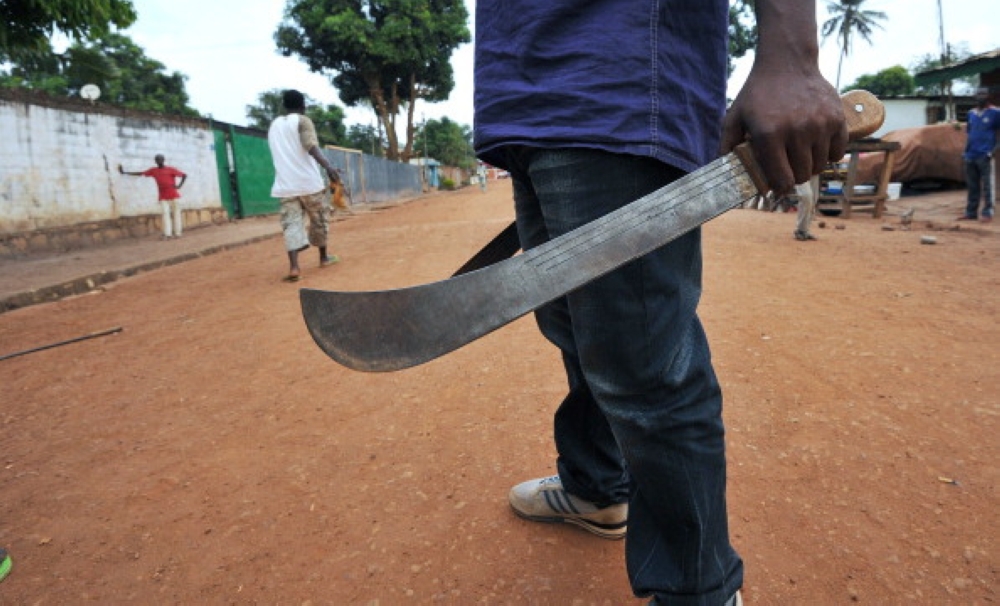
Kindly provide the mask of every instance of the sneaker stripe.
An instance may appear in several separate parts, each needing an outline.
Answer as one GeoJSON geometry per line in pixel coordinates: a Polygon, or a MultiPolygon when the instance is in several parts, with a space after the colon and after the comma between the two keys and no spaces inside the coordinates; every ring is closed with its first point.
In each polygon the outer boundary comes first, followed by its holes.
{"type": "Polygon", "coordinates": [[[580,513],[573,505],[567,493],[563,490],[548,490],[543,492],[547,504],[552,511],[562,514],[578,514],[580,513]]]}
{"type": "Polygon", "coordinates": [[[580,521],[585,523],[586,525],[608,530],[619,530],[627,527],[627,520],[614,523],[601,523],[580,517],[580,521]]]}
{"type": "Polygon", "coordinates": [[[509,497],[510,505],[517,515],[529,520],[541,522],[561,522],[573,524],[605,539],[620,539],[625,537],[627,529],[627,504],[614,505],[615,511],[597,508],[593,504],[578,498],[565,491],[558,476],[554,476],[522,483],[512,488],[509,497]]]}
{"type": "Polygon", "coordinates": [[[566,517],[561,521],[576,525],[594,534],[607,539],[620,539],[626,537],[627,525],[626,521],[614,524],[605,524],[599,523],[583,518],[572,518],[566,517]]]}
{"type": "Polygon", "coordinates": [[[580,515],[581,513],[579,509],[574,505],[572,498],[565,490],[559,491],[559,495],[564,502],[565,512],[568,513],[580,515]]]}

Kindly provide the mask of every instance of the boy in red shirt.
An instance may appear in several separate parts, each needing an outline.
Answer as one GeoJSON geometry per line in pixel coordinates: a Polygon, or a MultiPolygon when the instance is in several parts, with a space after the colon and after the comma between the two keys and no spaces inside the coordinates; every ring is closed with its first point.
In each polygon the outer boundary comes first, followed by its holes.
{"type": "Polygon", "coordinates": [[[123,170],[121,165],[117,166],[122,175],[153,177],[157,185],[163,214],[162,219],[164,238],[177,237],[182,236],[182,216],[177,201],[180,197],[179,190],[186,180],[187,175],[175,168],[164,164],[165,160],[163,154],[157,154],[154,159],[156,166],[141,172],[128,172],[123,170]],[[175,181],[179,176],[180,182],[175,181]]]}

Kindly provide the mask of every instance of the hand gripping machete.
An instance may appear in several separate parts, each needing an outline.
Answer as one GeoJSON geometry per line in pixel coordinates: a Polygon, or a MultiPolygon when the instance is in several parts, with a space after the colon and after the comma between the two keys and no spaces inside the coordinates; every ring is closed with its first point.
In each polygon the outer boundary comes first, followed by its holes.
{"type": "MultiPolygon", "coordinates": [[[[401,370],[435,359],[481,337],[623,265],[654,250],[702,224],[768,190],[746,142],[728,154],[662,188],[592,222],[512,258],[438,282],[393,290],[358,292],[343,292],[302,289],[299,298],[307,327],[318,346],[334,360],[351,369],[373,372],[401,370]]],[[[852,91],[841,97],[852,140],[875,133],[884,120],[884,107],[867,91],[852,91]]]]}

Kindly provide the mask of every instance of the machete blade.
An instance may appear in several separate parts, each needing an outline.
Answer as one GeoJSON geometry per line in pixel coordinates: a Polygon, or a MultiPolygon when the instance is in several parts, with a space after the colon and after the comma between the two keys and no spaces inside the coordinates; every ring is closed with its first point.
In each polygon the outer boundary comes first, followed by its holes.
{"type": "MultiPolygon", "coordinates": [[[[341,292],[301,289],[300,300],[307,328],[318,346],[333,359],[351,369],[374,372],[400,370],[435,359],[493,331],[615,269],[658,248],[728,210],[738,206],[767,190],[746,142],[723,157],[632,203],[518,256],[443,281],[390,291],[341,292]]],[[[883,105],[867,91],[851,91],[841,98],[851,139],[868,136],[882,125],[885,115],[883,105]]]]}
{"type": "Polygon", "coordinates": [[[342,292],[301,289],[300,298],[305,322],[314,340],[331,358],[351,369],[373,372],[399,370],[432,360],[495,330],[602,275],[665,244],[714,217],[756,196],[758,191],[739,158],[732,153],[604,217],[505,261],[442,281],[394,290],[359,292],[342,292]]]}
{"type": "Polygon", "coordinates": [[[512,222],[456,271],[452,276],[453,277],[479,269],[510,258],[520,250],[520,243],[517,231],[516,222],[512,222]]]}

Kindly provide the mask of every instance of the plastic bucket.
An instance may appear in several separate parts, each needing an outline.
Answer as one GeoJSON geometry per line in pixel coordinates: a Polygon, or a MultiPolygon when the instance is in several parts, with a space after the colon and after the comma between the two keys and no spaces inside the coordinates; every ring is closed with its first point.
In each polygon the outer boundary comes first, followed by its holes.
{"type": "Polygon", "coordinates": [[[897,182],[892,182],[888,184],[887,192],[887,196],[889,200],[897,200],[901,197],[901,192],[902,184],[897,182]]]}

